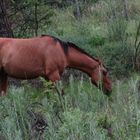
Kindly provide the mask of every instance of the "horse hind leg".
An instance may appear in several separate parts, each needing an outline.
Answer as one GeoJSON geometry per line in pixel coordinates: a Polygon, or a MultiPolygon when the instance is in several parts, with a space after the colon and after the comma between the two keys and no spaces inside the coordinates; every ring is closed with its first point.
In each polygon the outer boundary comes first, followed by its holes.
{"type": "Polygon", "coordinates": [[[0,73],[0,96],[2,96],[6,94],[7,86],[7,75],[4,73],[0,73]]]}

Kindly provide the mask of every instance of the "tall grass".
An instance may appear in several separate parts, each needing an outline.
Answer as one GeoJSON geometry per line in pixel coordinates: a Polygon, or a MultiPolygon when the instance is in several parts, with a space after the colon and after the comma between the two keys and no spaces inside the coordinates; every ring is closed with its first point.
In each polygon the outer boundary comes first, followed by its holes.
{"type": "Polygon", "coordinates": [[[57,84],[57,88],[60,92],[64,90],[64,96],[57,94],[56,89],[50,89],[48,93],[44,90],[38,91],[30,88],[30,86],[26,86],[25,88],[18,88],[10,87],[9,91],[7,96],[0,98],[0,137],[7,140],[27,140],[32,138],[36,140],[40,139],[49,140],[72,140],[70,139],[79,140],[105,140],[109,139],[114,140],[125,140],[140,139],[140,110],[139,106],[140,102],[139,93],[137,89],[138,77],[137,77],[124,81],[117,81],[114,83],[112,99],[108,99],[103,93],[93,86],[90,82],[85,82],[82,78],[80,81],[76,81],[72,76],[69,81],[69,85],[65,85],[64,83],[60,82],[57,84]],[[32,127],[34,123],[34,117],[31,117],[27,111],[31,110],[36,113],[40,114],[43,118],[47,120],[48,125],[42,135],[39,131],[33,132],[32,127]]]}

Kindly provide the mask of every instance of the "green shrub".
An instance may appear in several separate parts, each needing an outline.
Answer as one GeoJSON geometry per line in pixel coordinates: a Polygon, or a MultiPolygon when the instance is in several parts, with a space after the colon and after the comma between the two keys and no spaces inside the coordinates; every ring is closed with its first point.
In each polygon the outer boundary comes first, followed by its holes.
{"type": "Polygon", "coordinates": [[[111,75],[115,76],[119,78],[127,76],[126,77],[132,72],[133,68],[133,51],[132,49],[127,42],[123,44],[121,43],[123,42],[118,42],[116,43],[109,43],[109,44],[107,43],[103,46],[98,48],[97,50],[96,48],[96,54],[98,54],[98,57],[102,58],[102,59],[104,63],[111,73],[111,75]]]}
{"type": "Polygon", "coordinates": [[[89,43],[91,46],[100,46],[104,45],[105,41],[105,38],[101,36],[97,35],[98,36],[94,36],[90,38],[89,43]]]}
{"type": "Polygon", "coordinates": [[[126,20],[119,18],[114,19],[116,18],[112,19],[114,20],[109,20],[108,25],[108,36],[110,41],[122,41],[126,40],[126,36],[127,38],[126,34],[127,24],[126,20]]]}

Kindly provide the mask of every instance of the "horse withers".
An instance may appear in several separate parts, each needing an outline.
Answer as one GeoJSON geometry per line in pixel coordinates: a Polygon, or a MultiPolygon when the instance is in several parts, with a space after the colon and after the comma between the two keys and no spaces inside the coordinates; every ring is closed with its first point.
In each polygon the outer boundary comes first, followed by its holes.
{"type": "Polygon", "coordinates": [[[47,35],[43,35],[43,36],[26,39],[3,38],[0,38],[0,95],[4,95],[6,94],[7,84],[7,78],[8,76],[19,79],[31,79],[36,78],[40,76],[53,82],[55,82],[60,79],[60,77],[62,74],[65,68],[72,68],[80,70],[88,74],[91,78],[92,83],[103,90],[106,95],[110,95],[111,93],[111,82],[108,76],[108,72],[99,59],[93,57],[88,54],[83,50],[78,47],[74,44],[69,42],[65,42],[57,38],[47,35]],[[101,87],[99,86],[100,84],[98,83],[101,83],[101,87]]]}

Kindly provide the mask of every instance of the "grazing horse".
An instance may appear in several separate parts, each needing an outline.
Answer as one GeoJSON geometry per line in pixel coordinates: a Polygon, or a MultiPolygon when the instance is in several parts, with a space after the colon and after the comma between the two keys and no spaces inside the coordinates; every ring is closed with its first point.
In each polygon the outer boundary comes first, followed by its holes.
{"type": "Polygon", "coordinates": [[[65,42],[59,39],[52,36],[46,35],[41,35],[43,36],[26,39],[22,39],[4,38],[0,38],[0,95],[4,95],[6,94],[7,84],[7,78],[8,76],[19,79],[32,79],[40,76],[53,82],[59,80],[65,68],[68,68],[66,67],[77,69],[88,74],[91,78],[92,83],[98,87],[99,87],[100,83],[102,83],[101,89],[103,90],[106,95],[110,95],[111,91],[111,82],[108,76],[108,74],[107,70],[103,65],[100,60],[97,59],[91,56],[81,49],[74,44],[69,42],[65,42]]]}

